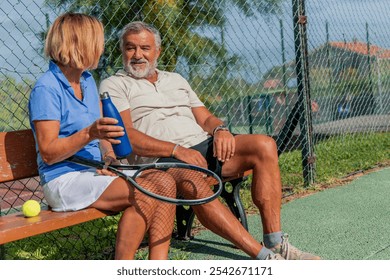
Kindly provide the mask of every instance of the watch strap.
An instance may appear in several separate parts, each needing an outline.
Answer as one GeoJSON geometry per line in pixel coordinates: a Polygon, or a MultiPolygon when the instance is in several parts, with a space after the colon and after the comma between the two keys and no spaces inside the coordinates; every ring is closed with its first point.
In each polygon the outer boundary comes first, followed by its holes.
{"type": "Polygon", "coordinates": [[[228,127],[224,125],[220,125],[216,127],[215,127],[212,134],[214,136],[216,132],[220,130],[229,131],[228,127]]]}

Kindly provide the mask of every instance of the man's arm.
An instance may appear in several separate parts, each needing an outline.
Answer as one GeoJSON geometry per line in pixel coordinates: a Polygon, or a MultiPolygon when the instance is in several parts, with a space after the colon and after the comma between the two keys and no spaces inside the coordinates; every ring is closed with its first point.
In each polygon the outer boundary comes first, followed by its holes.
{"type": "Polygon", "coordinates": [[[211,135],[213,135],[213,130],[218,126],[223,124],[223,121],[218,118],[211,113],[207,108],[202,106],[203,107],[198,107],[192,108],[192,111],[199,126],[200,125],[203,129],[203,130],[207,132],[211,135]]]}
{"type": "Polygon", "coordinates": [[[187,163],[207,168],[207,163],[205,159],[198,151],[191,149],[185,148],[180,146],[176,147],[173,155],[173,151],[176,145],[170,142],[160,140],[152,137],[134,128],[131,116],[130,109],[120,112],[122,119],[131,143],[133,148],[133,152],[139,156],[150,157],[169,157],[174,156],[174,157],[187,163]]]}
{"type": "Polygon", "coordinates": [[[219,160],[223,162],[230,160],[231,157],[234,156],[235,148],[235,139],[233,135],[227,130],[215,130],[218,126],[223,125],[223,121],[218,118],[211,113],[206,107],[196,107],[191,109],[198,124],[207,132],[214,137],[213,147],[214,151],[214,155],[219,160]]]}
{"type": "Polygon", "coordinates": [[[159,140],[155,138],[151,137],[144,133],[134,128],[131,116],[130,109],[120,112],[124,125],[129,136],[132,147],[134,152],[138,155],[146,157],[170,157],[175,144],[168,142],[159,140]]]}

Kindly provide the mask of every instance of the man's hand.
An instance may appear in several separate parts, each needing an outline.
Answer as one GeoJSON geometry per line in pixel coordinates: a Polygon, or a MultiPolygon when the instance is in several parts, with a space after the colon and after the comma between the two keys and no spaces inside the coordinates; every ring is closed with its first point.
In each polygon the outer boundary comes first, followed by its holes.
{"type": "Polygon", "coordinates": [[[215,132],[213,144],[214,157],[217,157],[219,161],[223,162],[231,160],[229,159],[234,156],[236,145],[234,136],[228,131],[226,130],[219,130],[215,132]]]}
{"type": "Polygon", "coordinates": [[[198,166],[207,169],[207,162],[206,160],[200,152],[193,149],[183,147],[179,145],[175,151],[175,158],[180,160],[186,163],[198,166]]]}
{"type": "Polygon", "coordinates": [[[102,175],[112,176],[116,176],[118,175],[113,172],[112,172],[107,169],[109,165],[113,164],[118,162],[115,156],[110,156],[108,155],[104,157],[104,163],[105,163],[103,168],[101,169],[97,169],[96,172],[97,174],[102,175]]]}

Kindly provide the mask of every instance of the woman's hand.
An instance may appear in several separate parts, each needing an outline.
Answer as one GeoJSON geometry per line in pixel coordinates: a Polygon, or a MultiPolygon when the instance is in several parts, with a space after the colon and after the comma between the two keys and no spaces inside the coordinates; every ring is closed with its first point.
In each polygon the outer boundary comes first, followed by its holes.
{"type": "Polygon", "coordinates": [[[111,143],[112,144],[119,144],[120,140],[114,138],[116,138],[125,135],[124,128],[120,126],[117,126],[118,120],[111,118],[104,117],[97,120],[89,127],[89,134],[92,139],[104,139],[111,143]]]}

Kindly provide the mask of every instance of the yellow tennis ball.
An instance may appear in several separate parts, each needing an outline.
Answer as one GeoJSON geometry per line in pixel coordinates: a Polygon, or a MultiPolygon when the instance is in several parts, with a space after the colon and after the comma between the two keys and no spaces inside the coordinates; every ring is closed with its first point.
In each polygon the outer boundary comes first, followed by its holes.
{"type": "Polygon", "coordinates": [[[22,211],[25,217],[33,217],[38,216],[41,210],[40,204],[37,201],[33,200],[28,200],[23,204],[22,209],[22,211]]]}

